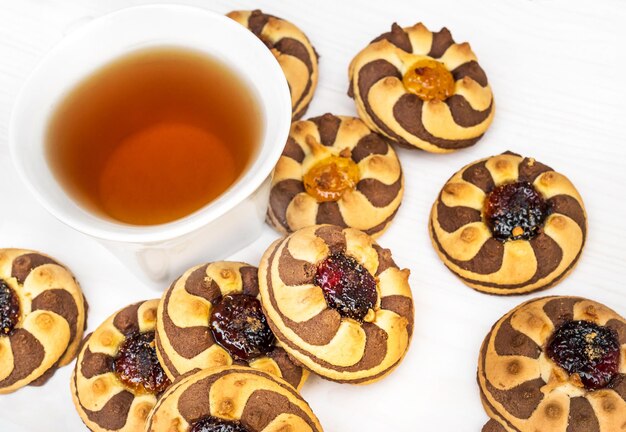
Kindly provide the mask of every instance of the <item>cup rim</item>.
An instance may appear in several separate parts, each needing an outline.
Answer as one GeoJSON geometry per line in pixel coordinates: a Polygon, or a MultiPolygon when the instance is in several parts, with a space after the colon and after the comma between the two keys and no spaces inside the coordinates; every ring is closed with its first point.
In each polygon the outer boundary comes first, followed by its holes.
{"type": "MultiPolygon", "coordinates": [[[[14,103],[9,123],[8,142],[13,162],[20,177],[30,191],[44,208],[63,223],[83,233],[102,240],[130,243],[158,243],[184,236],[200,229],[218,219],[254,193],[269,176],[279,158],[288,137],[291,120],[291,96],[286,78],[274,56],[257,36],[240,24],[222,14],[200,7],[167,3],[165,4],[149,4],[122,8],[97,17],[62,37],[40,60],[21,86],[14,103]],[[277,85],[282,88],[279,94],[272,94],[278,107],[284,107],[285,115],[278,115],[274,112],[265,114],[266,121],[278,122],[275,144],[265,142],[268,138],[262,135],[260,146],[255,157],[237,181],[219,197],[189,215],[164,224],[139,226],[110,221],[105,228],[93,226],[87,219],[74,217],[62,206],[47,197],[28,176],[22,158],[18,155],[17,122],[23,115],[26,95],[41,74],[58,53],[89,33],[97,26],[102,26],[125,15],[145,11],[145,10],[170,11],[175,10],[187,13],[204,14],[208,20],[230,28],[230,31],[238,32],[254,46],[260,56],[271,57],[272,61],[267,63],[270,73],[277,81],[277,85]]],[[[60,186],[71,201],[76,201],[60,186]]],[[[193,49],[197,48],[190,44],[186,48],[193,49]]],[[[94,215],[78,205],[87,214],[94,215]]],[[[160,45],[168,45],[167,41],[160,45]]],[[[89,74],[81,76],[86,78],[89,74]]]]}

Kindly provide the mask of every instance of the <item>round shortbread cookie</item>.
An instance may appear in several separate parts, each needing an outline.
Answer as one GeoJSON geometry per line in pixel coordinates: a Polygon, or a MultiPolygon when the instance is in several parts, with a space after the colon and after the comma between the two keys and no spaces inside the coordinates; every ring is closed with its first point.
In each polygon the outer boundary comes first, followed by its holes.
{"type": "Polygon", "coordinates": [[[581,254],[586,238],[587,224],[583,201],[576,189],[566,177],[534,159],[507,152],[500,155],[482,159],[466,166],[452,176],[444,186],[433,205],[430,217],[429,230],[434,248],[446,266],[466,284],[479,291],[500,295],[523,294],[551,287],[560,281],[573,269],[581,254]]]}
{"type": "Polygon", "coordinates": [[[492,420],[483,428],[483,432],[534,432],[538,431],[565,432],[615,432],[623,430],[626,410],[626,321],[620,315],[603,305],[585,298],[562,296],[537,298],[519,305],[496,322],[482,344],[478,364],[478,381],[485,410],[492,420]]]}
{"type": "Polygon", "coordinates": [[[12,392],[26,385],[41,385],[47,381],[58,368],[67,364],[75,357],[82,339],[86,323],[86,303],[81,289],[70,271],[51,257],[35,251],[18,249],[0,249],[0,394],[12,392]]]}
{"type": "Polygon", "coordinates": [[[484,73],[468,43],[455,43],[448,29],[444,28],[438,32],[432,32],[420,23],[404,29],[394,23],[390,31],[376,38],[353,59],[349,68],[349,95],[354,98],[358,114],[369,126],[399,144],[436,153],[446,153],[473,145],[479,140],[491,124],[495,112],[492,92],[484,73]]]}

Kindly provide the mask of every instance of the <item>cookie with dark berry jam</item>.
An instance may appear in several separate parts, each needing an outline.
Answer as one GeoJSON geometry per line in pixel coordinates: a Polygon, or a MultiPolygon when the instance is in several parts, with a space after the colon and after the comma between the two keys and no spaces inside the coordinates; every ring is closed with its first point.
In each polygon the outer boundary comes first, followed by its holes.
{"type": "Polygon", "coordinates": [[[483,431],[515,430],[521,432],[535,432],[550,424],[550,430],[568,432],[616,432],[623,428],[626,410],[626,364],[623,357],[626,352],[626,320],[616,312],[597,302],[583,298],[554,296],[534,299],[520,305],[509,312],[496,322],[484,341],[479,355],[478,378],[483,405],[491,420],[484,426],[483,431]]]}
{"type": "Polygon", "coordinates": [[[145,432],[267,432],[271,431],[296,432],[322,432],[322,428],[318,420],[307,403],[293,387],[277,376],[268,372],[244,366],[223,366],[191,372],[182,377],[164,393],[147,420],[145,432]]]}
{"type": "Polygon", "coordinates": [[[548,288],[558,283],[568,275],[580,258],[587,234],[587,220],[583,201],[573,184],[563,175],[538,161],[509,152],[479,160],[466,166],[452,176],[443,187],[431,210],[429,230],[433,246],[443,262],[462,282],[481,292],[500,295],[524,294],[548,288]]]}
{"type": "Polygon", "coordinates": [[[355,229],[329,225],[317,225],[301,229],[276,242],[264,253],[259,269],[259,285],[263,307],[270,327],[289,355],[320,376],[333,381],[351,383],[369,383],[383,378],[398,365],[408,349],[414,322],[412,294],[408,282],[409,271],[398,267],[393,260],[390,251],[381,247],[368,235],[355,229]]]}
{"type": "Polygon", "coordinates": [[[0,249],[0,394],[11,393],[27,385],[42,386],[55,373],[57,369],[68,364],[75,358],[82,340],[86,322],[87,305],[80,287],[70,270],[55,259],[37,251],[10,248],[0,249]]]}
{"type": "Polygon", "coordinates": [[[267,371],[281,377],[299,390],[308,376],[308,372],[291,360],[285,351],[278,343],[268,323],[258,296],[258,268],[245,263],[221,261],[199,265],[188,270],[165,291],[159,304],[155,342],[158,356],[168,377],[172,380],[192,370],[237,364],[267,371]]]}
{"type": "Polygon", "coordinates": [[[82,420],[89,429],[95,432],[113,431],[128,432],[143,431],[147,417],[158,399],[171,384],[157,357],[154,342],[155,323],[158,300],[149,300],[128,306],[120,310],[106,320],[86,339],[80,352],[71,379],[72,399],[82,420]]]}

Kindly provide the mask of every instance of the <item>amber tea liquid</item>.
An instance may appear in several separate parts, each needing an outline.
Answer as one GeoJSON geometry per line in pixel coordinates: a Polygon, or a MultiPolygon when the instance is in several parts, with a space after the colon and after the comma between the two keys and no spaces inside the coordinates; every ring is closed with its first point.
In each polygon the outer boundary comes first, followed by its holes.
{"type": "Polygon", "coordinates": [[[229,67],[203,53],[175,48],[154,48],[129,54],[100,69],[75,87],[57,107],[50,121],[46,139],[47,158],[54,174],[68,193],[82,205],[98,215],[133,225],[152,225],[166,223],[193,213],[222,194],[239,178],[255,155],[261,131],[261,116],[254,93],[229,67]]]}

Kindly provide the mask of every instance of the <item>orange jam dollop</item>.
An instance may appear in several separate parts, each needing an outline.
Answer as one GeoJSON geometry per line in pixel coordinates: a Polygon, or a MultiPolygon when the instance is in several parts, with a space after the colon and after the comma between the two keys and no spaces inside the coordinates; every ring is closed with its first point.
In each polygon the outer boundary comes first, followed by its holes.
{"type": "Polygon", "coordinates": [[[346,191],[354,189],[359,180],[359,169],[356,163],[350,158],[339,156],[329,156],[315,164],[304,176],[303,181],[306,192],[320,202],[336,201],[340,199],[346,191]]]}
{"type": "Polygon", "coordinates": [[[442,63],[432,59],[421,59],[411,65],[403,78],[403,83],[407,91],[417,95],[421,99],[425,101],[439,100],[442,101],[448,98],[454,93],[455,85],[455,81],[451,73],[442,63]]]}

